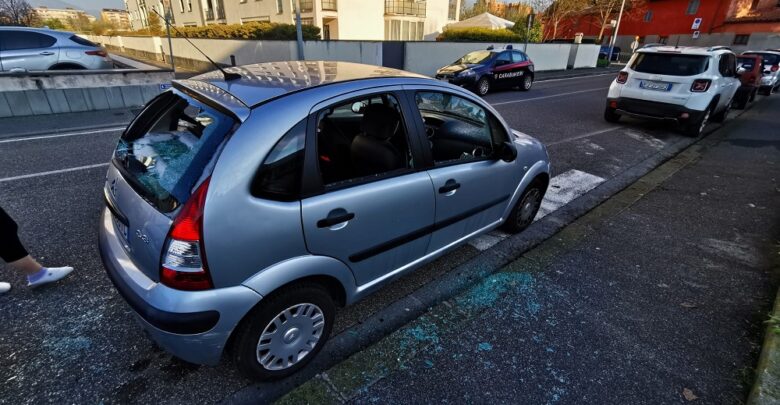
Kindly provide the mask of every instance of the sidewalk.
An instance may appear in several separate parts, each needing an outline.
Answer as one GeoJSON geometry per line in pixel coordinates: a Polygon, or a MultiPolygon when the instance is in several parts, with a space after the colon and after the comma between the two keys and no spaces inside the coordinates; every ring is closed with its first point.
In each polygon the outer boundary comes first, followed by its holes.
{"type": "Polygon", "coordinates": [[[770,271],[777,247],[780,218],[780,135],[780,98],[767,98],[725,128],[687,149],[502,270],[459,295],[430,309],[426,314],[294,390],[280,401],[286,403],[382,402],[387,403],[473,402],[532,403],[655,403],[681,402],[724,403],[744,402],[750,389],[767,317],[777,290],[777,279],[770,271]]]}

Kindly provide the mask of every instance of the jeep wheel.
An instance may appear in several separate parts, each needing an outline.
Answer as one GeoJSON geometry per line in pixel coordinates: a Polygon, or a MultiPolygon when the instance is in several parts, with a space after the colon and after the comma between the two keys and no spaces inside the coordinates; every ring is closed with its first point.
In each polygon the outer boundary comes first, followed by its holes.
{"type": "Polygon", "coordinates": [[[687,124],[683,129],[683,133],[688,136],[695,137],[700,136],[703,132],[706,126],[709,122],[712,107],[708,107],[703,113],[701,117],[697,121],[687,124]]]}
{"type": "Polygon", "coordinates": [[[620,119],[621,115],[616,112],[614,108],[606,107],[604,113],[604,119],[608,122],[613,123],[617,123],[620,119]]]}
{"type": "Polygon", "coordinates": [[[332,328],[335,311],[335,305],[329,293],[318,284],[301,284],[289,287],[272,294],[249,313],[236,332],[233,350],[233,359],[238,368],[247,376],[260,380],[270,380],[289,376],[303,367],[315,357],[327,340],[332,328]]]}
{"type": "Polygon", "coordinates": [[[483,96],[487,95],[490,89],[490,82],[488,78],[487,77],[483,77],[477,82],[476,86],[477,94],[481,96],[483,96]]]}

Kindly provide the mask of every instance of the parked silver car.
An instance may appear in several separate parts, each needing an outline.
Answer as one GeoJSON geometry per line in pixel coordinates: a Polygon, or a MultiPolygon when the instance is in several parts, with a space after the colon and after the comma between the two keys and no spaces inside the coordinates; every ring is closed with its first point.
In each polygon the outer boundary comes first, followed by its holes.
{"type": "Polygon", "coordinates": [[[467,239],[501,226],[509,232],[519,232],[533,221],[549,183],[550,165],[545,147],[532,137],[511,130],[491,106],[472,93],[453,85],[394,69],[343,62],[275,62],[228,69],[238,77],[226,80],[219,71],[175,82],[172,89],[152,100],[122,134],[109,168],[104,189],[106,204],[100,227],[100,251],[109,276],[154,340],[174,355],[193,363],[216,364],[229,341],[237,367],[260,380],[290,375],[313,358],[324,344],[333,326],[335,306],[352,304],[394,279],[442,255],[467,239]]]}
{"type": "Polygon", "coordinates": [[[113,69],[113,63],[104,49],[97,45],[72,33],[67,32],[36,28],[0,26],[0,71],[15,72],[55,70],[90,69],[113,69]]]}

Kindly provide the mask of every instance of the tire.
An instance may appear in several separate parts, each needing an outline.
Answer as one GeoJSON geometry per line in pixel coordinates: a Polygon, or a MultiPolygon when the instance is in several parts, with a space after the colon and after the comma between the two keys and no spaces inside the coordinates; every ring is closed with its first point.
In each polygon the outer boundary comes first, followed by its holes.
{"type": "Polygon", "coordinates": [[[61,64],[55,65],[50,68],[50,70],[85,70],[86,68],[80,65],[68,63],[65,63],[61,64]]]}
{"type": "Polygon", "coordinates": [[[616,112],[615,113],[615,109],[608,107],[606,107],[604,113],[604,119],[608,122],[613,123],[617,123],[620,119],[621,115],[616,112]]]}
{"type": "Polygon", "coordinates": [[[728,103],[723,109],[723,110],[715,114],[713,114],[711,119],[713,122],[720,123],[724,122],[727,119],[729,111],[731,110],[733,103],[733,97],[728,103]]]}
{"type": "Polygon", "coordinates": [[[237,329],[232,352],[234,362],[240,371],[249,377],[260,381],[278,379],[291,375],[309,363],[319,352],[327,340],[331,332],[335,313],[335,305],[331,296],[325,288],[317,284],[308,283],[291,286],[273,293],[250,312],[237,329]],[[269,348],[259,349],[262,335],[266,335],[265,344],[269,348]],[[316,340],[312,349],[311,342],[316,336],[316,340]],[[281,324],[273,324],[278,317],[281,324]],[[262,364],[260,360],[268,361],[267,365],[262,364]],[[299,356],[294,362],[289,359],[299,356]],[[319,318],[323,323],[319,327],[319,318]]]}
{"type": "Polygon", "coordinates": [[[502,226],[502,229],[513,234],[521,232],[531,224],[536,216],[541,205],[545,190],[542,188],[542,184],[538,181],[533,181],[526,189],[520,197],[502,226]]]}
{"type": "Polygon", "coordinates": [[[737,109],[742,110],[746,108],[749,100],[750,96],[749,94],[745,94],[738,97],[740,98],[734,102],[733,107],[735,109],[737,109]]]}
{"type": "Polygon", "coordinates": [[[530,90],[533,84],[533,77],[530,75],[528,75],[527,74],[523,76],[523,80],[522,83],[519,88],[523,91],[527,91],[530,90]]]}
{"type": "Polygon", "coordinates": [[[695,122],[690,123],[683,127],[682,131],[684,135],[693,137],[697,137],[702,134],[704,129],[709,121],[711,114],[712,107],[708,107],[704,112],[700,118],[695,122]]]}
{"type": "Polygon", "coordinates": [[[751,102],[751,103],[755,101],[755,98],[758,92],[758,89],[754,89],[751,93],[750,95],[749,102],[751,102]]]}
{"type": "Polygon", "coordinates": [[[476,86],[476,93],[481,96],[483,96],[487,95],[490,90],[490,80],[486,77],[482,77],[477,81],[476,86]]]}
{"type": "Polygon", "coordinates": [[[770,87],[766,88],[761,88],[758,93],[765,96],[770,96],[772,91],[772,88],[770,87]]]}

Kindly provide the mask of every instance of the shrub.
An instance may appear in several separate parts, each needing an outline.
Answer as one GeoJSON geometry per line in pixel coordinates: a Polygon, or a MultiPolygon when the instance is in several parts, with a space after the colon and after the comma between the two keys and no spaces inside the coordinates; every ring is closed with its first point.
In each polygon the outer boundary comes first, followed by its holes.
{"type": "MultiPolygon", "coordinates": [[[[176,30],[171,29],[171,35],[175,37],[225,39],[244,39],[267,40],[296,40],[296,27],[292,24],[285,24],[265,22],[249,22],[244,24],[218,25],[213,25],[193,27],[176,27],[176,30]]],[[[303,38],[306,40],[315,40],[320,38],[320,28],[315,26],[303,25],[302,28],[303,38]]],[[[133,36],[146,36],[154,33],[147,29],[127,32],[115,32],[114,35],[133,36]]]]}
{"type": "Polygon", "coordinates": [[[507,29],[494,30],[487,28],[463,28],[461,29],[447,29],[436,39],[440,41],[450,41],[455,42],[462,41],[491,42],[521,42],[521,36],[507,29]]]}

